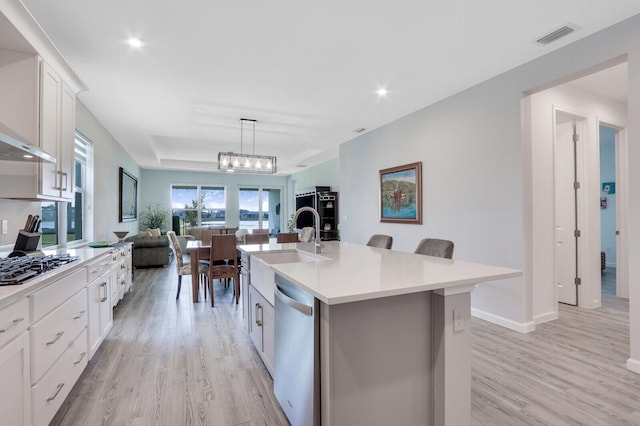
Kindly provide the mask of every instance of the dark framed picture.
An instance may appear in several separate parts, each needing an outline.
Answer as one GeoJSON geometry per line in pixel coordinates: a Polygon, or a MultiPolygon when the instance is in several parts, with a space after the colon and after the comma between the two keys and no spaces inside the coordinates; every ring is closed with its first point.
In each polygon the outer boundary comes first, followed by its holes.
{"type": "Polygon", "coordinates": [[[121,167],[119,169],[119,222],[125,222],[137,220],[137,189],[138,179],[121,167]]]}
{"type": "Polygon", "coordinates": [[[422,190],[421,186],[422,178],[422,162],[418,162],[381,170],[380,171],[380,222],[422,224],[422,190]]]}

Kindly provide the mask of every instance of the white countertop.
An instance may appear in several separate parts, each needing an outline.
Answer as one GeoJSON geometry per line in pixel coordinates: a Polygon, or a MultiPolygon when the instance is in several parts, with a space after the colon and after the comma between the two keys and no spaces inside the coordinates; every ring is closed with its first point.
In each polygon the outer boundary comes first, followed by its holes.
{"type": "Polygon", "coordinates": [[[0,286],[0,308],[10,304],[17,300],[30,294],[64,276],[81,268],[108,253],[110,253],[113,247],[97,248],[91,248],[87,246],[73,249],[42,250],[44,255],[56,254],[63,254],[67,253],[73,256],[79,256],[78,260],[74,261],[41,275],[28,280],[24,284],[0,286]]]}
{"type": "MultiPolygon", "coordinates": [[[[459,286],[461,291],[469,291],[468,287],[477,283],[521,276],[523,271],[514,269],[421,255],[341,242],[323,242],[322,252],[318,255],[328,259],[311,262],[283,263],[269,265],[276,273],[293,282],[309,292],[322,302],[330,305],[433,290],[452,290],[459,286]]],[[[264,245],[243,245],[238,248],[251,255],[267,252],[298,250],[314,253],[312,243],[295,243],[279,244],[272,242],[264,245]]]]}

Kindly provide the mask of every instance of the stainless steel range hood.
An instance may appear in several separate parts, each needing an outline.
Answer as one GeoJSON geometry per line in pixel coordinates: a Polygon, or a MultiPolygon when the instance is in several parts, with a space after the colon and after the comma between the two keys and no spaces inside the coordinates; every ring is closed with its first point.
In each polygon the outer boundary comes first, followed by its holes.
{"type": "Polygon", "coordinates": [[[41,160],[51,163],[56,163],[56,158],[48,153],[35,146],[20,141],[13,132],[5,127],[4,125],[0,124],[0,160],[28,162],[34,162],[41,160]]]}

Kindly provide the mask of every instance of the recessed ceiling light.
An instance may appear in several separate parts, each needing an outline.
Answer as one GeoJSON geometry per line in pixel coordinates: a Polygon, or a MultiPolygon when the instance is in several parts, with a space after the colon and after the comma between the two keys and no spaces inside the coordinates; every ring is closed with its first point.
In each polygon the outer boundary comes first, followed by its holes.
{"type": "Polygon", "coordinates": [[[388,89],[381,87],[376,90],[376,95],[377,93],[378,97],[386,97],[386,96],[388,93],[388,89]]]}
{"type": "Polygon", "coordinates": [[[128,44],[132,47],[137,48],[141,48],[144,44],[140,39],[136,38],[131,38],[128,40],[128,44]]]}

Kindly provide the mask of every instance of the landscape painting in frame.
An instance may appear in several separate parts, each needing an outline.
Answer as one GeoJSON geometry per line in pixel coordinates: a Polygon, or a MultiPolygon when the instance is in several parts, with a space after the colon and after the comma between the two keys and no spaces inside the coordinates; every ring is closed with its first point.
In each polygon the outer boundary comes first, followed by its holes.
{"type": "Polygon", "coordinates": [[[381,170],[380,171],[380,222],[422,224],[422,192],[421,188],[422,172],[422,162],[418,162],[381,170]]]}

